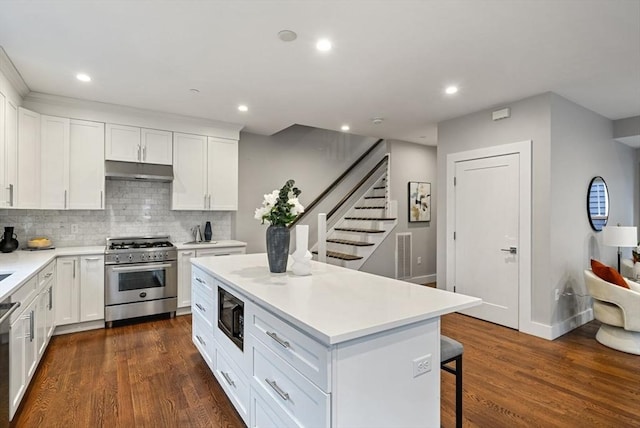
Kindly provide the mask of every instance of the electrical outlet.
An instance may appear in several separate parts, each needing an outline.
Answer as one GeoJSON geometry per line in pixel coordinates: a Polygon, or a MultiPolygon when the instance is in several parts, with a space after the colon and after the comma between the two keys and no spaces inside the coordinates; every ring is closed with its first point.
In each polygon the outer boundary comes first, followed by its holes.
{"type": "Polygon", "coordinates": [[[424,356],[417,358],[412,361],[413,365],[413,378],[423,374],[431,371],[431,367],[432,361],[431,354],[429,354],[424,356]]]}
{"type": "Polygon", "coordinates": [[[417,263],[419,266],[422,262],[422,257],[418,256],[420,257],[417,257],[417,263]]]}
{"type": "Polygon", "coordinates": [[[558,301],[560,297],[560,291],[559,289],[555,289],[555,300],[558,301]]]}
{"type": "Polygon", "coordinates": [[[71,224],[71,234],[78,234],[78,225],[76,224],[71,224]]]}

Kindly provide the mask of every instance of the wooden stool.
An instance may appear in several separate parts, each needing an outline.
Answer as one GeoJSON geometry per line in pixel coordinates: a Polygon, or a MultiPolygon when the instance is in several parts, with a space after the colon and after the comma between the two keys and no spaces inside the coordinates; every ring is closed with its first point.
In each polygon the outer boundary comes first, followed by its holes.
{"type": "Polygon", "coordinates": [[[440,343],[441,349],[441,369],[453,374],[456,376],[456,428],[462,428],[462,394],[463,390],[462,379],[462,357],[464,349],[461,343],[441,334],[441,339],[440,343]],[[455,360],[455,369],[445,365],[455,360]]]}

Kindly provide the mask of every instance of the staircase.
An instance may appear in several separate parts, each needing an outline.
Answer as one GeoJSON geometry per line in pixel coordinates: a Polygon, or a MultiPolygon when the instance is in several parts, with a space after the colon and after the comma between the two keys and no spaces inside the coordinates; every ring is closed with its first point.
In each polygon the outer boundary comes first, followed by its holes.
{"type": "MultiPolygon", "coordinates": [[[[355,194],[362,194],[349,208],[335,221],[331,221],[331,226],[327,225],[326,254],[328,263],[358,270],[371,255],[397,224],[395,204],[389,202],[389,164],[387,155],[379,165],[385,166],[373,168],[371,178],[363,181],[361,188],[356,190],[355,194]]],[[[318,254],[317,244],[311,249],[315,260],[318,254]]],[[[333,210],[327,217],[331,217],[333,210]]]]}

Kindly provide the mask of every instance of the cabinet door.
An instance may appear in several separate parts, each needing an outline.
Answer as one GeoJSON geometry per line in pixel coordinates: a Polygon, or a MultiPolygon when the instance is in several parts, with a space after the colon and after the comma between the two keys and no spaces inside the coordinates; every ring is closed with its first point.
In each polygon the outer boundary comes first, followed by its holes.
{"type": "Polygon", "coordinates": [[[7,202],[4,196],[4,192],[6,180],[6,167],[5,144],[5,108],[6,98],[4,94],[0,91],[0,191],[0,207],[7,207],[7,202]]]}
{"type": "Polygon", "coordinates": [[[208,203],[208,196],[206,188],[206,169],[207,137],[197,135],[174,133],[173,159],[174,173],[174,179],[172,183],[172,210],[204,210],[208,203]]]}
{"type": "Polygon", "coordinates": [[[35,303],[35,335],[37,359],[39,360],[46,348],[47,340],[47,331],[46,322],[49,300],[48,287],[41,291],[38,296],[35,303]]]}
{"type": "Polygon", "coordinates": [[[5,106],[5,183],[2,194],[2,202],[5,207],[16,207],[17,164],[18,154],[18,108],[11,100],[7,99],[5,106]]]}
{"type": "Polygon", "coordinates": [[[27,381],[26,374],[26,356],[25,339],[28,340],[29,330],[29,325],[28,312],[24,313],[10,325],[10,371],[10,419],[14,415],[26,388],[27,381]]]}
{"type": "Polygon", "coordinates": [[[28,383],[34,373],[37,366],[37,357],[38,353],[37,342],[36,321],[37,313],[37,305],[38,301],[36,298],[23,313],[23,317],[27,325],[26,324],[25,347],[25,356],[26,378],[26,382],[28,383]]]}
{"type": "Polygon", "coordinates": [[[141,139],[142,137],[142,161],[146,163],[172,165],[173,155],[173,132],[150,129],[142,129],[141,139]]]}
{"type": "Polygon", "coordinates": [[[56,291],[54,295],[55,321],[55,325],[65,325],[79,322],[79,294],[80,266],[76,257],[61,257],[56,260],[56,291]]]}
{"type": "Polygon", "coordinates": [[[69,199],[68,208],[73,209],[104,209],[104,188],[105,184],[104,167],[104,124],[100,123],[87,121],[71,120],[70,125],[69,190],[69,199]]]}
{"type": "Polygon", "coordinates": [[[179,251],[178,256],[178,308],[191,306],[191,265],[190,261],[194,254],[193,249],[188,251],[179,251]]]}
{"type": "Polygon", "coordinates": [[[46,209],[66,209],[68,202],[69,156],[69,139],[70,119],[65,118],[41,115],[41,155],[40,164],[41,180],[40,184],[41,188],[41,208],[46,209]]]}
{"type": "Polygon", "coordinates": [[[80,258],[81,273],[80,286],[80,322],[104,319],[104,256],[84,256],[80,258]]]}
{"type": "Polygon", "coordinates": [[[139,162],[142,160],[141,139],[141,129],[137,127],[111,124],[107,124],[105,137],[105,159],[118,161],[139,162]]]}
{"type": "Polygon", "coordinates": [[[51,337],[55,328],[55,319],[54,296],[54,288],[55,282],[52,280],[46,290],[47,296],[47,305],[46,318],[45,322],[47,342],[51,337]]]}
{"type": "Polygon", "coordinates": [[[207,169],[208,177],[208,209],[213,210],[237,210],[238,190],[238,142],[233,140],[225,140],[208,137],[208,165],[207,169]]]}
{"type": "Polygon", "coordinates": [[[40,115],[29,110],[19,107],[18,112],[18,162],[17,173],[18,175],[16,191],[16,201],[19,208],[40,208],[40,115]]]}

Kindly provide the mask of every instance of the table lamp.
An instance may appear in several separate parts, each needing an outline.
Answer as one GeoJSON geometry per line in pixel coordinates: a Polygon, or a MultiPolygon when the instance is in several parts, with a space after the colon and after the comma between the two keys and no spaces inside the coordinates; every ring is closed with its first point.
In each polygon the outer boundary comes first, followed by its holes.
{"type": "Polygon", "coordinates": [[[618,272],[620,272],[621,250],[622,247],[635,247],[637,244],[637,227],[613,226],[607,226],[602,229],[603,235],[603,245],[618,247],[618,272]]]}

